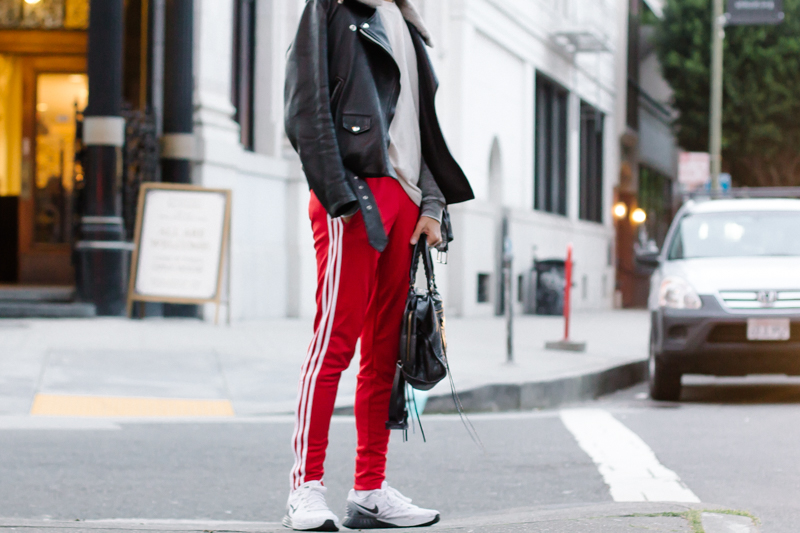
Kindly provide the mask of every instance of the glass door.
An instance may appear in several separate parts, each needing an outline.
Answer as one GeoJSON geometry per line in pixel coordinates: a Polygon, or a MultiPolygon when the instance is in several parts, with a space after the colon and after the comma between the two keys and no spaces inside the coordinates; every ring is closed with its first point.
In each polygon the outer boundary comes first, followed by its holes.
{"type": "Polygon", "coordinates": [[[88,81],[85,71],[85,58],[70,56],[58,56],[24,58],[23,79],[23,104],[22,177],[20,201],[20,241],[19,278],[22,283],[55,284],[73,284],[74,278],[71,256],[71,246],[75,207],[75,184],[84,178],[80,167],[75,163],[76,147],[76,117],[86,106],[88,99],[88,81]]]}
{"type": "Polygon", "coordinates": [[[82,179],[82,173],[75,173],[76,115],[86,107],[88,88],[87,75],[78,73],[41,73],[36,76],[36,97],[35,165],[33,193],[34,199],[34,244],[69,244],[72,237],[75,181],[82,179]]]}

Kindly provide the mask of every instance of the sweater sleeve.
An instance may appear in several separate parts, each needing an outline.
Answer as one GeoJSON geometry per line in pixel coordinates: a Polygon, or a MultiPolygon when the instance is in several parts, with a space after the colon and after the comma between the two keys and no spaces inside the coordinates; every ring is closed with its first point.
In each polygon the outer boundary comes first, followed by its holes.
{"type": "Polygon", "coordinates": [[[441,222],[443,211],[446,205],[446,201],[423,157],[421,164],[421,171],[419,181],[419,185],[422,195],[422,199],[420,207],[420,216],[426,216],[441,222]]]}

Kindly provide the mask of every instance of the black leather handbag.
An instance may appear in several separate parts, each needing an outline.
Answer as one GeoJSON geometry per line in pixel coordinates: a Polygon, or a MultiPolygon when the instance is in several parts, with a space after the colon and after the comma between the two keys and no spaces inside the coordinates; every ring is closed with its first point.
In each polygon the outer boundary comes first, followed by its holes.
{"type": "Polygon", "coordinates": [[[427,243],[426,236],[422,235],[414,249],[410,273],[410,284],[401,329],[399,355],[390,404],[389,420],[386,425],[388,429],[408,429],[405,395],[405,383],[418,390],[428,391],[447,376],[448,372],[443,302],[436,287],[431,256],[427,243]],[[426,278],[426,291],[419,294],[414,286],[420,259],[424,266],[426,278]]]}
{"type": "Polygon", "coordinates": [[[399,361],[405,381],[415,389],[426,391],[432,388],[447,376],[446,347],[444,328],[444,313],[443,302],[436,286],[431,255],[424,234],[415,247],[410,272],[410,283],[403,320],[400,339],[399,361]],[[426,277],[426,292],[419,294],[415,288],[414,283],[420,259],[423,263],[426,277]]]}
{"type": "MultiPolygon", "coordinates": [[[[448,364],[443,302],[436,286],[432,261],[426,235],[422,235],[414,250],[410,272],[410,282],[401,331],[398,361],[394,379],[386,428],[403,430],[404,441],[407,437],[408,415],[406,386],[425,391],[429,390],[448,376],[454,404],[472,440],[483,450],[483,445],[477,432],[465,414],[448,364]],[[414,286],[420,260],[424,266],[426,278],[426,290],[419,294],[414,286]]],[[[446,256],[447,244],[453,239],[449,216],[445,216],[446,224],[443,220],[443,244],[440,249],[446,256]]],[[[415,411],[415,417],[424,441],[425,437],[414,395],[410,395],[410,403],[415,411]]]]}

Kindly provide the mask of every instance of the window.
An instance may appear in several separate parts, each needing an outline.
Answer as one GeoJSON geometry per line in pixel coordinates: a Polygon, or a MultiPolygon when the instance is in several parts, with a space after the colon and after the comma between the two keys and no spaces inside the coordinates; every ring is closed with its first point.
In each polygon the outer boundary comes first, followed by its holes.
{"type": "Polygon", "coordinates": [[[659,247],[663,244],[673,217],[673,182],[669,177],[652,168],[640,164],[639,171],[638,204],[647,214],[645,225],[648,236],[654,239],[659,247]]]}
{"type": "Polygon", "coordinates": [[[239,123],[241,132],[240,141],[247,150],[253,150],[254,146],[254,75],[255,71],[256,7],[255,0],[234,0],[234,48],[232,90],[232,102],[235,108],[234,120],[239,123]]]}
{"type": "Polygon", "coordinates": [[[88,28],[89,18],[89,0],[51,0],[37,1],[15,0],[0,0],[0,28],[7,29],[84,30],[88,28]]]}
{"type": "Polygon", "coordinates": [[[797,229],[800,225],[800,213],[789,211],[733,211],[716,213],[699,213],[686,216],[682,218],[669,246],[669,260],[704,258],[765,257],[800,257],[800,241],[796,237],[797,229]]]}
{"type": "Polygon", "coordinates": [[[639,128],[639,77],[640,47],[641,5],[643,0],[629,0],[628,39],[627,76],[626,119],[626,126],[636,132],[639,128]]]}
{"type": "Polygon", "coordinates": [[[603,145],[604,115],[597,109],[592,106],[582,102],[581,107],[580,138],[580,202],[579,217],[584,220],[602,223],[603,213],[603,145]]]}
{"type": "Polygon", "coordinates": [[[535,192],[534,205],[537,210],[566,215],[567,177],[566,169],[567,163],[567,109],[568,91],[549,80],[537,74],[536,94],[535,141],[536,164],[535,169],[535,192]]]}
{"type": "Polygon", "coordinates": [[[477,303],[485,303],[490,301],[490,274],[484,273],[479,273],[477,277],[477,303]]]}

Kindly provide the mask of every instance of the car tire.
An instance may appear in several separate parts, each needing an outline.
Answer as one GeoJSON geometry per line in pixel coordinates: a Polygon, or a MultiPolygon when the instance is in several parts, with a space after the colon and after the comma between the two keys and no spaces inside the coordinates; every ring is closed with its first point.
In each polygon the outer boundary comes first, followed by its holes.
{"type": "Polygon", "coordinates": [[[681,373],[664,361],[659,358],[655,352],[655,345],[651,337],[649,360],[649,377],[648,381],[649,385],[649,390],[651,399],[659,401],[679,401],[681,392],[681,373]]]}

